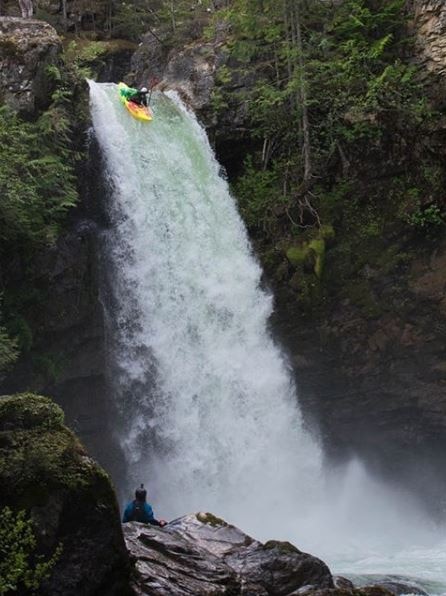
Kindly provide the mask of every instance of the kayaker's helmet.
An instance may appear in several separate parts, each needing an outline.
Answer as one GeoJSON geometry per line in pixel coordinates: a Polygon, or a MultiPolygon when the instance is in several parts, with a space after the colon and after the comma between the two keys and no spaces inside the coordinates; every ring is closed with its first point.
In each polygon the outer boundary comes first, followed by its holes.
{"type": "Polygon", "coordinates": [[[142,87],[140,91],[143,93],[147,93],[148,91],[149,90],[145,87],[142,87]]]}
{"type": "Polygon", "coordinates": [[[146,500],[147,492],[144,488],[144,486],[145,485],[141,484],[140,488],[136,489],[135,494],[135,496],[136,500],[140,501],[144,501],[146,500]]]}

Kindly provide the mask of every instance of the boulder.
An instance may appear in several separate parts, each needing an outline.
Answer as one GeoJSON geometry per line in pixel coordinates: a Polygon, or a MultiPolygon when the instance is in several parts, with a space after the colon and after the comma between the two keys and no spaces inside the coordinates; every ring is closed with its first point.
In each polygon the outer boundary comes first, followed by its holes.
{"type": "Polygon", "coordinates": [[[116,499],[108,476],[87,454],[77,438],[63,423],[63,411],[48,398],[30,394],[0,397],[0,508],[7,506],[16,510],[26,510],[35,522],[39,552],[51,555],[60,544],[62,548],[60,557],[43,589],[46,596],[86,596],[101,593],[120,596],[128,593],[128,559],[123,540],[116,499]]]}
{"type": "Polygon", "coordinates": [[[161,528],[135,523],[126,524],[123,529],[127,547],[135,563],[134,588],[136,594],[184,595],[243,594],[284,596],[294,594],[303,587],[313,590],[333,590],[333,580],[329,569],[321,560],[300,551],[290,543],[272,541],[265,544],[253,539],[237,528],[210,514],[199,513],[184,516],[161,528]]]}
{"type": "Polygon", "coordinates": [[[38,110],[49,106],[52,88],[51,79],[48,72],[48,67],[57,65],[62,47],[60,39],[55,30],[47,23],[38,20],[9,17],[0,17],[0,103],[4,103],[22,114],[32,115],[38,110]]]}

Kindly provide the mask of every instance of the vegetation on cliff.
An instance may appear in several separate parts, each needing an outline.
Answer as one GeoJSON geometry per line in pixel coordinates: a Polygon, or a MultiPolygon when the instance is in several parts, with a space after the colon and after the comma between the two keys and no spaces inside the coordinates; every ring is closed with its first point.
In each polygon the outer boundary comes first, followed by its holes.
{"type": "MultiPolygon", "coordinates": [[[[259,241],[265,265],[277,274],[285,255],[306,254],[310,242],[316,242],[321,257],[328,245],[321,231],[325,225],[332,229],[331,245],[335,247],[326,256],[342,265],[332,267],[334,282],[344,280],[364,266],[364,253],[372,265],[375,258],[382,258],[383,240],[397,233],[407,237],[434,237],[444,227],[445,214],[443,157],[437,146],[441,115],[430,103],[416,67],[410,59],[412,47],[404,1],[347,0],[342,3],[273,1],[265,0],[260,8],[253,0],[235,0],[216,14],[216,22],[226,21],[229,32],[226,48],[229,57],[215,92],[217,110],[223,115],[231,100],[228,82],[255,70],[256,82],[242,91],[239,99],[248,105],[252,144],[242,172],[234,182],[234,190],[251,234],[259,241]],[[370,254],[370,243],[375,245],[375,255],[370,254]]],[[[315,268],[307,259],[288,258],[290,284],[307,307],[319,301],[323,270],[322,257],[315,268]]]]}
{"type": "Polygon", "coordinates": [[[79,61],[73,60],[46,66],[46,75],[52,89],[49,108],[36,114],[33,119],[19,115],[6,106],[0,106],[0,193],[2,197],[0,208],[0,236],[1,290],[2,301],[0,308],[3,324],[0,330],[0,377],[15,361],[19,352],[29,350],[32,344],[32,331],[27,319],[28,308],[36,304],[39,292],[29,274],[36,253],[55,243],[64,228],[68,213],[77,205],[79,184],[77,177],[78,164],[84,156],[85,147],[82,136],[87,116],[85,95],[81,91],[86,73],[79,61]]]}

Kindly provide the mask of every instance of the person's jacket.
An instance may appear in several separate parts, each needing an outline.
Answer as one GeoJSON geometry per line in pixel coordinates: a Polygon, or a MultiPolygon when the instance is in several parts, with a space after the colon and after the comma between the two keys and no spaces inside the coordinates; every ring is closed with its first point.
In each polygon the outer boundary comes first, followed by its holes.
{"type": "Polygon", "coordinates": [[[132,101],[140,105],[146,106],[147,107],[148,105],[147,92],[137,91],[137,93],[133,95],[130,99],[130,101],[132,101]]]}
{"type": "Polygon", "coordinates": [[[120,93],[125,99],[129,100],[136,96],[139,92],[139,90],[135,88],[130,87],[126,87],[122,89],[121,88],[120,93]]]}
{"type": "Polygon", "coordinates": [[[120,92],[123,97],[128,101],[132,101],[140,105],[143,105],[147,107],[148,101],[147,96],[147,92],[143,92],[139,90],[134,88],[129,87],[121,90],[120,92]]]}
{"type": "Polygon", "coordinates": [[[155,519],[153,511],[151,505],[146,502],[138,502],[135,500],[128,503],[124,511],[123,519],[123,523],[134,521],[139,521],[139,522],[153,525],[160,526],[159,521],[155,519]]]}

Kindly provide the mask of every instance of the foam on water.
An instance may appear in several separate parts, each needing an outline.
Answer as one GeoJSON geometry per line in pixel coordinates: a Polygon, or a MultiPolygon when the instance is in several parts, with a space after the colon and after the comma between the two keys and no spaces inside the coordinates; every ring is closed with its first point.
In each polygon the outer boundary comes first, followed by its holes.
{"type": "Polygon", "coordinates": [[[175,96],[154,95],[155,120],[149,125],[133,120],[118,101],[115,85],[90,83],[94,128],[103,153],[110,186],[109,209],[112,224],[104,239],[109,271],[109,306],[110,362],[115,400],[123,415],[116,424],[128,462],[130,486],[144,478],[150,483],[151,501],[163,517],[174,517],[190,511],[208,510],[231,521],[257,537],[287,539],[327,560],[335,570],[346,571],[406,573],[406,562],[414,576],[416,560],[427,569],[422,553],[432,562],[432,579],[446,582],[446,570],[435,573],[435,553],[440,553],[438,530],[417,508],[408,496],[388,489],[368,477],[359,462],[330,475],[324,469],[321,451],[316,439],[304,429],[290,370],[285,357],[268,332],[268,319],[272,310],[272,297],[260,287],[261,271],[251,251],[244,227],[201,125],[175,96]]]}

